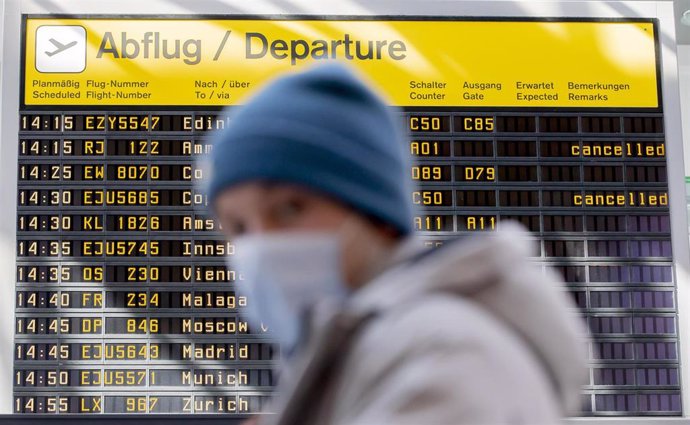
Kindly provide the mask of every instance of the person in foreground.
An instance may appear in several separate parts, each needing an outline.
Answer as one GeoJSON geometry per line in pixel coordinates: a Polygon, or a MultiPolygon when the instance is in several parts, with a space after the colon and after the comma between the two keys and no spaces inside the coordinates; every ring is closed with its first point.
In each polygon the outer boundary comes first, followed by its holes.
{"type": "Polygon", "coordinates": [[[553,424],[578,409],[580,387],[585,381],[584,330],[556,274],[543,273],[527,260],[530,248],[526,231],[511,224],[493,236],[465,237],[433,250],[414,237],[410,159],[392,111],[348,69],[339,64],[326,64],[276,79],[235,112],[231,125],[215,138],[208,194],[213,210],[236,250],[228,261],[241,275],[235,291],[247,297],[246,317],[253,330],[266,330],[280,342],[285,365],[272,413],[259,417],[259,424],[368,424],[553,424]]]}

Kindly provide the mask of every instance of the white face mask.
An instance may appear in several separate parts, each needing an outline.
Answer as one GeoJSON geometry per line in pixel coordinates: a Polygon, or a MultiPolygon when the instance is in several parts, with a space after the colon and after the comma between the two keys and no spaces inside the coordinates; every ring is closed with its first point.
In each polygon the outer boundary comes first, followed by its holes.
{"type": "Polygon", "coordinates": [[[299,341],[303,319],[307,311],[317,303],[326,300],[339,303],[346,297],[348,291],[343,279],[341,267],[341,249],[339,233],[295,232],[280,232],[240,237],[234,240],[235,254],[228,257],[229,264],[244,279],[236,281],[236,293],[247,298],[247,306],[243,314],[254,331],[265,329],[278,340],[284,353],[291,354],[299,341]]]}

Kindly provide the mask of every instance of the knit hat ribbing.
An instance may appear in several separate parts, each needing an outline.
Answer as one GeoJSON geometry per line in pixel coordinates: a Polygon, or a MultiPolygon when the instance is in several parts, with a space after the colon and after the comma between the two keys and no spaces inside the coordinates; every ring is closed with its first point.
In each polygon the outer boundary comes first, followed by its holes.
{"type": "Polygon", "coordinates": [[[294,183],[328,195],[358,210],[393,226],[404,236],[412,231],[412,209],[409,158],[400,131],[401,120],[396,120],[389,107],[342,65],[330,63],[276,79],[257,94],[245,105],[238,108],[227,128],[216,135],[211,163],[212,171],[208,189],[209,199],[212,203],[222,191],[236,184],[253,180],[294,183]]]}

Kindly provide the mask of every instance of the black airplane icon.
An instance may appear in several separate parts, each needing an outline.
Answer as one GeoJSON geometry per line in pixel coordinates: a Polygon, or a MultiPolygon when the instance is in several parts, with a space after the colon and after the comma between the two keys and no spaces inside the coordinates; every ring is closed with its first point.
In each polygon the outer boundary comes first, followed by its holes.
{"type": "Polygon", "coordinates": [[[78,42],[76,41],[71,42],[67,44],[63,44],[56,40],[52,38],[49,40],[56,48],[56,50],[52,52],[46,51],[44,52],[50,57],[51,57],[69,49],[70,48],[78,44],[78,42]]]}

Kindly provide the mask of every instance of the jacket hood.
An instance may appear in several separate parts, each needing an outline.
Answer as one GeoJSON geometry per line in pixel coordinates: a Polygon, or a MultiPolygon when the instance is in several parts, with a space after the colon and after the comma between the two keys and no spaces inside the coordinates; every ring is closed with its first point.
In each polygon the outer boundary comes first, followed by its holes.
{"type": "Polygon", "coordinates": [[[587,374],[584,366],[586,357],[585,342],[586,330],[562,284],[562,280],[554,271],[547,269],[545,273],[528,258],[533,246],[533,238],[517,224],[503,224],[501,231],[453,241],[434,251],[425,252],[419,239],[405,241],[393,257],[392,266],[352,296],[352,305],[356,310],[371,311],[384,311],[414,299],[420,300],[425,294],[447,293],[468,298],[488,311],[516,333],[542,363],[551,379],[565,413],[572,413],[580,410],[580,387],[586,383],[587,374]]]}

